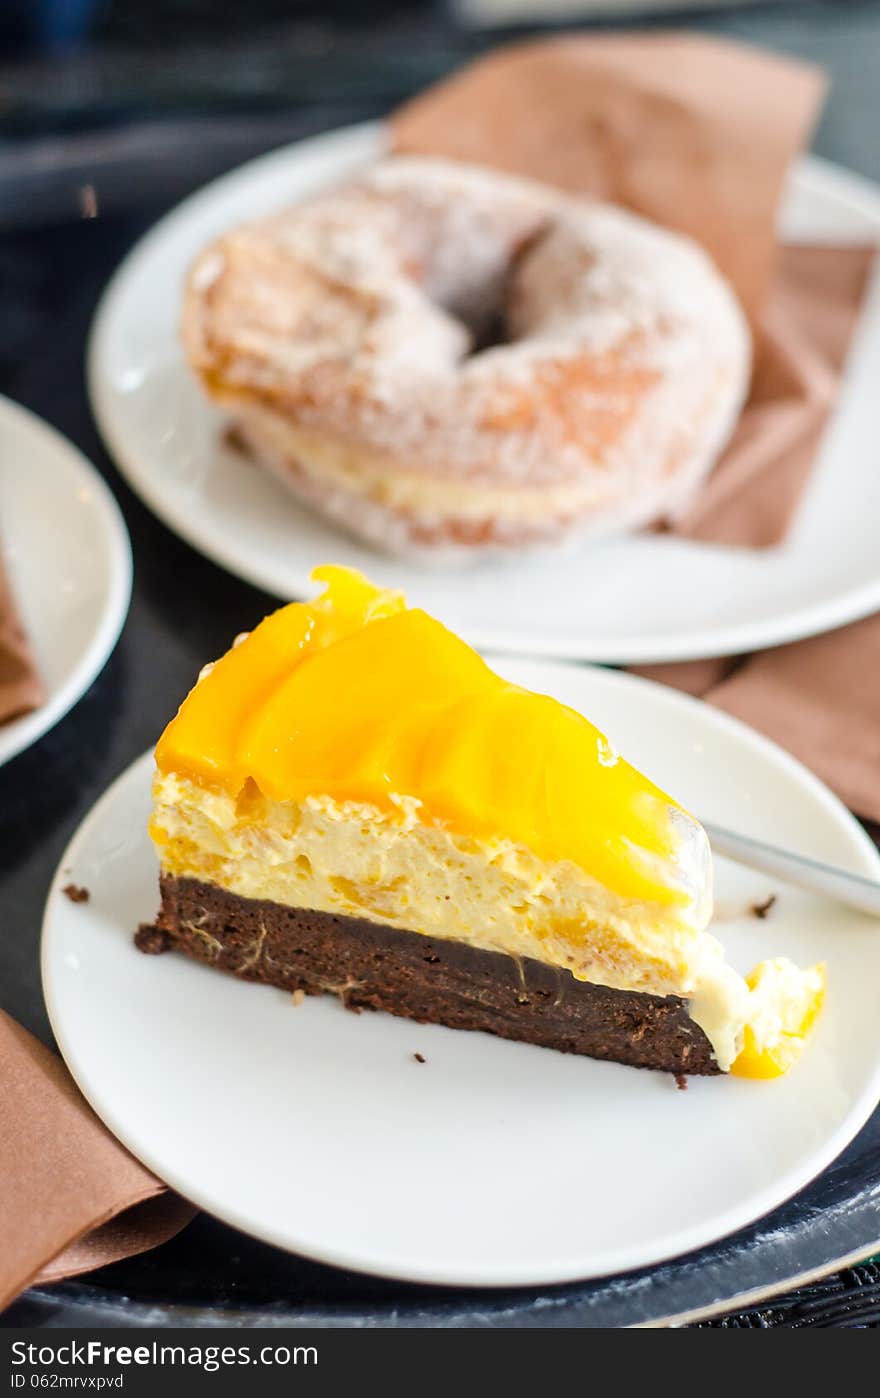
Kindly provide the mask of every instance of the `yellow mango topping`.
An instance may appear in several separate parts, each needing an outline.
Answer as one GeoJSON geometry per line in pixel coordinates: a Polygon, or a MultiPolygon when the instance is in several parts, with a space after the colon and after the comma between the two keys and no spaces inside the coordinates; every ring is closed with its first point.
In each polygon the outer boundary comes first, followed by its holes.
{"type": "Polygon", "coordinates": [[[682,906],[702,897],[706,876],[705,838],[696,822],[614,752],[602,734],[581,715],[551,698],[506,683],[465,643],[421,610],[406,608],[402,595],[378,589],[352,570],[325,566],[312,574],[328,588],[316,601],[290,604],[271,615],[204,674],[165,731],[155,752],[159,769],[238,796],[248,780],[268,799],[298,801],[315,794],[397,810],[400,796],[416,800],[419,820],[442,823],[458,834],[507,839],[526,846],[544,860],[570,860],[620,896],[682,906]]]}
{"type": "Polygon", "coordinates": [[[403,594],[376,589],[353,570],[331,567],[314,569],[312,579],[332,584],[321,597],[308,604],[290,604],[271,614],[215,664],[189,694],[174,720],[167,726],[156,749],[156,762],[162,772],[176,771],[198,781],[237,793],[251,773],[242,752],[242,735],[286,679],[307,656],[366,626],[369,622],[405,609],[403,594]]]}
{"type": "Polygon", "coordinates": [[[778,958],[759,963],[746,979],[753,998],[753,1009],[744,1030],[743,1047],[730,1069],[733,1074],[749,1078],[768,1079],[780,1076],[787,1072],[801,1056],[810,1032],[822,1008],[826,984],[825,966],[821,963],[802,971],[784,959],[778,958]]]}

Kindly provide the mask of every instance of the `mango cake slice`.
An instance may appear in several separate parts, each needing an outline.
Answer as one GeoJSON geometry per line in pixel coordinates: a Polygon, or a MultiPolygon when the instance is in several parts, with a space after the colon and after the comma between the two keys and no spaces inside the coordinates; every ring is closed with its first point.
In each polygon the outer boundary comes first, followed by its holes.
{"type": "Polygon", "coordinates": [[[745,979],[727,964],[721,944],[707,930],[713,907],[709,843],[699,822],[625,761],[585,717],[550,697],[508,683],[441,623],[351,570],[327,566],[312,575],[325,589],[314,601],[288,604],[269,616],[203,673],[158,742],[150,830],[161,864],[158,920],[136,936],[141,950],[175,949],[240,977],[296,992],[336,994],[343,1003],[672,1073],[772,1076],[793,1062],[820,1007],[825,974],[776,960],[745,979]]]}

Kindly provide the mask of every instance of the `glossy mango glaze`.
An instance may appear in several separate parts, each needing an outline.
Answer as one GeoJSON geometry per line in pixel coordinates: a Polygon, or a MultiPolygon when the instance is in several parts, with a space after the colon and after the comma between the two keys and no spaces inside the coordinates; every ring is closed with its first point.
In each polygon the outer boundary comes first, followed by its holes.
{"type": "Polygon", "coordinates": [[[440,823],[460,834],[511,839],[549,861],[570,860],[621,897],[672,905],[691,901],[677,860],[683,839],[701,838],[700,828],[663,793],[615,753],[589,720],[555,700],[504,681],[465,643],[421,610],[407,608],[402,594],[379,590],[353,570],[324,566],[312,575],[327,588],[314,602],[289,604],[272,614],[203,675],[165,731],[156,750],[157,767],[237,797],[253,784],[271,801],[298,801],[314,793],[395,810],[395,797],[416,798],[421,821],[440,823]]]}

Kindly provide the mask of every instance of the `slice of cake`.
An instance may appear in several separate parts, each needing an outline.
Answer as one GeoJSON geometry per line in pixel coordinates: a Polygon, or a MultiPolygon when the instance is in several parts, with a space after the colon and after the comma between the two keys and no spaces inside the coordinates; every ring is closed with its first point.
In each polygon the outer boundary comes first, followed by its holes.
{"type": "Polygon", "coordinates": [[[367,1008],[674,1073],[714,1073],[740,1067],[757,1076],[785,1070],[822,1000],[823,968],[802,972],[786,961],[765,962],[749,983],[726,963],[721,946],[706,930],[711,913],[711,859],[706,836],[696,820],[623,760],[587,719],[559,702],[503,681],[472,649],[430,616],[346,569],[326,567],[313,574],[327,589],[316,601],[283,606],[205,671],[158,742],[151,833],[161,861],[161,907],[155,927],[141,928],[137,940],[143,951],[173,948],[242,977],[309,994],[332,992],[351,1008],[367,1008]]]}

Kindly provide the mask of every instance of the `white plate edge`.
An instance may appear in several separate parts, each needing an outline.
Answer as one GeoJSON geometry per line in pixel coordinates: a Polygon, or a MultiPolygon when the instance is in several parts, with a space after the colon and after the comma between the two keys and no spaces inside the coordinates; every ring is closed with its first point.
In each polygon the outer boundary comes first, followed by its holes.
{"type": "Polygon", "coordinates": [[[13,721],[0,730],[0,767],[15,758],[54,728],[86,693],[103,669],[115,649],[128,615],[133,587],[133,558],[129,534],[120,508],[110,487],[84,453],[60,431],[27,407],[4,395],[0,395],[0,415],[22,420],[27,430],[44,439],[52,450],[66,455],[68,467],[92,493],[108,546],[110,584],[100,621],[90,642],[64,684],[39,708],[13,721]]]}

